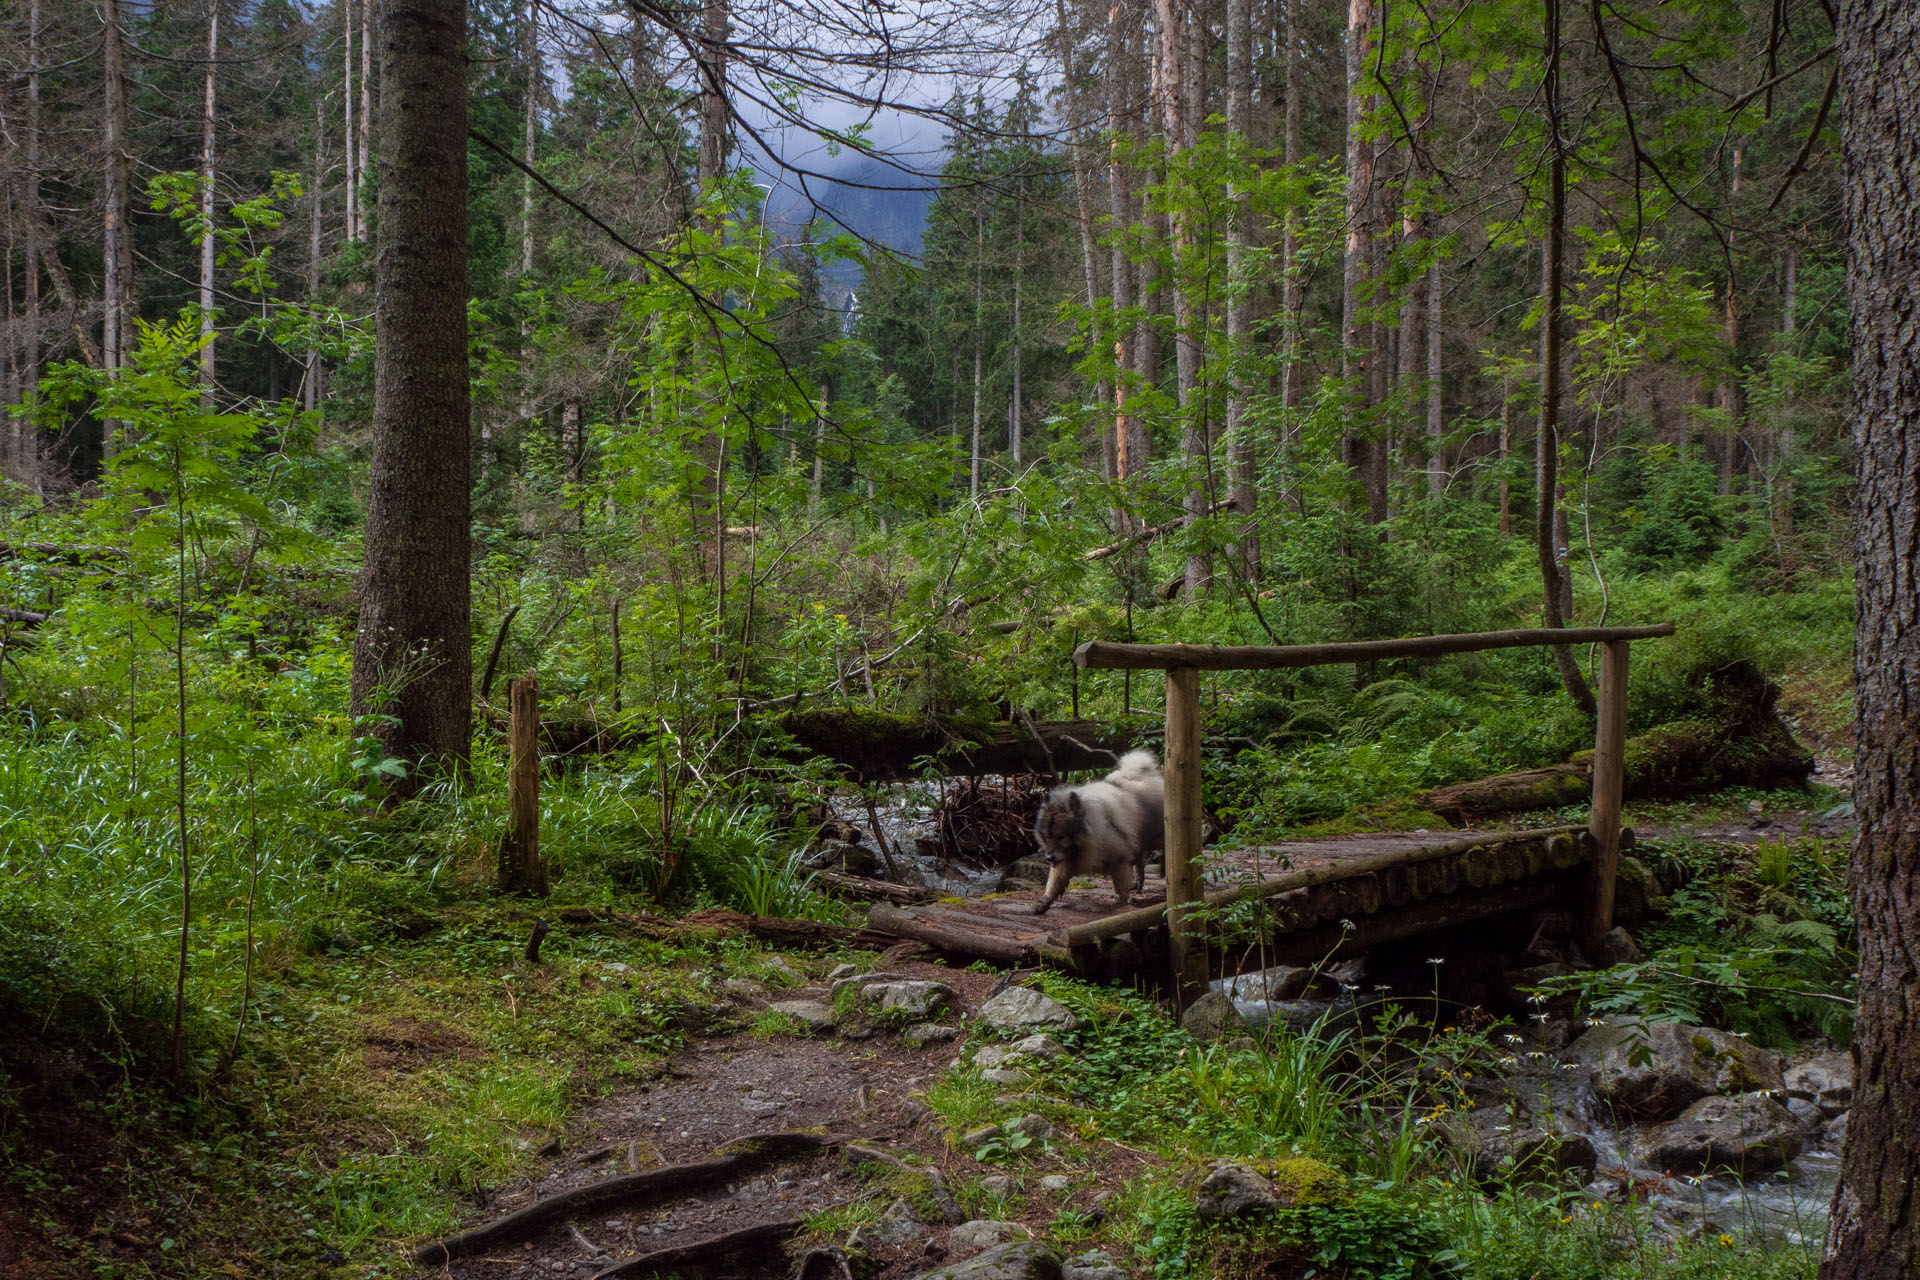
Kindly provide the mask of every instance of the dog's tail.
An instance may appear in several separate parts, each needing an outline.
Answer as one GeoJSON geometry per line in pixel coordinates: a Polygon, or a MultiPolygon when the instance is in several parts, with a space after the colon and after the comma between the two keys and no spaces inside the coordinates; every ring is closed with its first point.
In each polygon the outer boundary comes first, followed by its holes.
{"type": "Polygon", "coordinates": [[[1161,772],[1159,759],[1152,751],[1142,749],[1128,752],[1121,757],[1116,767],[1109,776],[1112,780],[1122,782],[1147,781],[1159,779],[1161,772]]]}

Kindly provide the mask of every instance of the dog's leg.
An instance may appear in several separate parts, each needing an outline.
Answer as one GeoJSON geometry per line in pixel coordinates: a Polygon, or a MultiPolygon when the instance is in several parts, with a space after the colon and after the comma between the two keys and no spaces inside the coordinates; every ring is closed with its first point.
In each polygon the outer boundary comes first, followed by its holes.
{"type": "Polygon", "coordinates": [[[1137,893],[1145,889],[1147,857],[1144,846],[1138,846],[1136,850],[1134,862],[1134,879],[1133,892],[1137,893]]]}
{"type": "Polygon", "coordinates": [[[1038,915],[1045,914],[1065,891],[1070,883],[1071,876],[1068,864],[1064,862],[1051,863],[1047,884],[1043,895],[1033,908],[1033,914],[1038,915]]]}
{"type": "Polygon", "coordinates": [[[1134,867],[1122,863],[1111,871],[1110,876],[1118,906],[1125,907],[1130,904],[1132,893],[1131,887],[1134,867]]]}

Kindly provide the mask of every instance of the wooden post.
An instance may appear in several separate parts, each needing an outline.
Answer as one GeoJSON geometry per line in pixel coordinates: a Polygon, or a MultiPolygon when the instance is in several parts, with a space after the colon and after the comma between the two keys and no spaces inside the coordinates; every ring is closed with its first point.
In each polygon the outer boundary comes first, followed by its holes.
{"type": "Polygon", "coordinates": [[[1183,1010],[1206,990],[1206,948],[1201,929],[1188,918],[1202,899],[1199,859],[1202,832],[1198,673],[1195,667],[1183,666],[1166,670],[1165,857],[1172,983],[1176,1006],[1183,1010]]]}
{"type": "Polygon", "coordinates": [[[498,887],[503,892],[544,896],[548,891],[547,872],[539,851],[539,723],[537,679],[528,677],[513,681],[510,690],[510,727],[509,816],[507,829],[500,846],[498,862],[498,887]]]}
{"type": "Polygon", "coordinates": [[[1595,843],[1582,943],[1590,959],[1613,924],[1615,883],[1621,840],[1629,641],[1615,640],[1603,644],[1593,774],[1593,794],[1589,829],[1595,843]]]}

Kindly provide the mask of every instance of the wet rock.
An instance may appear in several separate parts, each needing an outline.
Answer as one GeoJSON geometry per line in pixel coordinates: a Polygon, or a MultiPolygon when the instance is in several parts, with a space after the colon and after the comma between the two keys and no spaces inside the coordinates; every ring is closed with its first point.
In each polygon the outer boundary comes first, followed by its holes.
{"type": "Polygon", "coordinates": [[[1023,1240],[1004,1244],[964,1261],[919,1275],[913,1280],[1064,1280],[1059,1252],[1041,1241],[1023,1240]]]}
{"type": "Polygon", "coordinates": [[[1828,1123],[1820,1135],[1821,1144],[1834,1151],[1840,1150],[1844,1144],[1849,1122],[1850,1112],[1843,1112],[1828,1123]]]}
{"type": "Polygon", "coordinates": [[[1518,1116],[1505,1107],[1487,1106],[1452,1117],[1441,1127],[1450,1142],[1467,1160],[1474,1179],[1485,1182],[1560,1181],[1569,1169],[1590,1175],[1598,1163],[1595,1149],[1586,1135],[1518,1116]]]}
{"type": "Polygon", "coordinates": [[[1817,1104],[1802,1098],[1789,1096],[1785,1101],[1786,1108],[1803,1133],[1812,1134],[1823,1128],[1828,1118],[1817,1104]]]}
{"type": "Polygon", "coordinates": [[[769,1012],[787,1015],[796,1019],[813,1035],[831,1035],[835,1028],[835,1019],[832,1009],[824,1003],[816,1000],[797,999],[773,1002],[768,1005],[769,1012]]]}
{"type": "Polygon", "coordinates": [[[1196,999],[1181,1015],[1181,1027],[1196,1038],[1207,1041],[1213,1041],[1244,1033],[1248,1026],[1236,1009],[1232,1000],[1222,992],[1208,991],[1196,999]]]}
{"type": "Polygon", "coordinates": [[[1598,967],[1608,967],[1636,962],[1641,956],[1640,948],[1624,927],[1616,926],[1603,936],[1590,960],[1598,967]]]}
{"type": "Polygon", "coordinates": [[[1093,1250],[1069,1258],[1064,1265],[1063,1272],[1064,1280],[1130,1280],[1127,1272],[1117,1266],[1110,1255],[1102,1250],[1093,1250]]]}
{"type": "Polygon", "coordinates": [[[1679,1173],[1728,1170],[1745,1176],[1781,1168],[1802,1149],[1801,1131],[1786,1106],[1770,1093],[1752,1092],[1732,1097],[1705,1097],[1689,1106],[1678,1119],[1656,1131],[1647,1150],[1651,1162],[1662,1170],[1679,1173]]]}
{"type": "Polygon", "coordinates": [[[1789,1096],[1814,1102],[1827,1117],[1837,1115],[1850,1108],[1853,1094],[1853,1064],[1850,1055],[1834,1053],[1821,1055],[1793,1065],[1784,1074],[1784,1086],[1789,1096]]]}
{"type": "Polygon", "coordinates": [[[1210,1167],[1211,1171],[1199,1185],[1196,1195],[1196,1211],[1202,1218],[1223,1219],[1263,1215],[1276,1211],[1281,1205],[1268,1178],[1246,1165],[1221,1160],[1210,1167]]]}
{"type": "Polygon", "coordinates": [[[897,1199],[886,1209],[878,1220],[857,1229],[849,1243],[851,1247],[858,1249],[885,1247],[926,1239],[932,1230],[915,1216],[910,1205],[903,1199],[897,1199]]]}
{"type": "Polygon", "coordinates": [[[1230,997],[1238,1002],[1257,1003],[1298,999],[1306,993],[1313,977],[1313,970],[1300,966],[1280,965],[1264,970],[1236,975],[1223,983],[1223,988],[1230,997]]]}
{"type": "Polygon", "coordinates": [[[954,998],[953,988],[936,981],[910,979],[867,984],[860,989],[860,1001],[870,1012],[881,1016],[913,1021],[930,1021],[936,1019],[949,1008],[954,998]]]}
{"type": "Polygon", "coordinates": [[[937,1023],[916,1023],[905,1028],[900,1035],[900,1039],[909,1047],[918,1048],[955,1039],[959,1033],[957,1028],[937,1023]]]}
{"type": "Polygon", "coordinates": [[[957,1254],[973,1254],[1015,1240],[1027,1239],[1030,1233],[1019,1223],[1000,1220],[972,1220],[953,1228],[948,1238],[948,1249],[957,1254]]]}
{"type": "Polygon", "coordinates": [[[1592,1029],[1567,1049],[1567,1061],[1587,1070],[1594,1092],[1621,1117],[1640,1120],[1671,1119],[1696,1100],[1715,1094],[1731,1095],[1783,1088],[1778,1056],[1739,1037],[1716,1029],[1628,1020],[1592,1029]]]}
{"type": "Polygon", "coordinates": [[[1078,1025],[1078,1019],[1063,1005],[1039,992],[1023,987],[1011,987],[981,1004],[978,1014],[980,1021],[988,1027],[1000,1030],[1034,1028],[1071,1031],[1078,1025]]]}

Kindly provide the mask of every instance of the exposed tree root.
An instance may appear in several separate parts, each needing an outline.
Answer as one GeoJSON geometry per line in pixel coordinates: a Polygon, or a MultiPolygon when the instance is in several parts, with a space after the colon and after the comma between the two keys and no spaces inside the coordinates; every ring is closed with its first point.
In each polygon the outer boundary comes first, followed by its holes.
{"type": "Polygon", "coordinates": [[[437,1265],[528,1237],[565,1219],[633,1207],[636,1203],[676,1198],[762,1167],[805,1157],[841,1145],[842,1138],[795,1132],[780,1132],[737,1139],[710,1159],[620,1176],[546,1197],[495,1221],[417,1249],[412,1259],[420,1265],[437,1265]]]}
{"type": "Polygon", "coordinates": [[[667,1270],[700,1265],[746,1251],[781,1244],[804,1228],[803,1219],[791,1218],[756,1225],[684,1245],[654,1251],[616,1264],[593,1273],[591,1280],[623,1280],[667,1270]]]}

